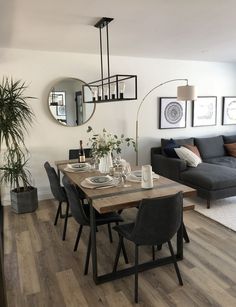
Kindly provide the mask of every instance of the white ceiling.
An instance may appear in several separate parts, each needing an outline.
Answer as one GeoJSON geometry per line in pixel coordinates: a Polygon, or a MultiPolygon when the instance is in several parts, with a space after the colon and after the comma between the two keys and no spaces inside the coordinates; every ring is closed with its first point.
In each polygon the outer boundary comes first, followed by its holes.
{"type": "Polygon", "coordinates": [[[110,39],[110,54],[117,55],[197,60],[236,62],[236,0],[36,0],[0,0],[0,47],[87,53],[99,53],[99,35],[98,30],[92,26],[103,16],[115,18],[109,27],[110,39]]]}

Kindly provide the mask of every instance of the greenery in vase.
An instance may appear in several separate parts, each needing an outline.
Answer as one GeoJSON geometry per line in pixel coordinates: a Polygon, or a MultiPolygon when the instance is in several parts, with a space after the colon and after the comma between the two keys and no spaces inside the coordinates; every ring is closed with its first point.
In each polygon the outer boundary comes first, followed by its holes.
{"type": "Polygon", "coordinates": [[[24,94],[27,87],[25,83],[20,80],[14,81],[15,80],[4,77],[0,85],[0,153],[3,145],[5,145],[6,150],[3,160],[3,164],[0,168],[1,172],[1,182],[9,183],[12,188],[16,188],[17,191],[26,190],[30,187],[30,181],[31,177],[30,173],[26,168],[28,151],[25,145],[24,136],[28,128],[32,123],[34,115],[27,103],[28,99],[32,99],[35,97],[29,97],[24,94]]]}
{"type": "Polygon", "coordinates": [[[119,155],[121,153],[122,145],[125,144],[128,146],[132,145],[136,151],[136,147],[135,142],[133,138],[126,137],[122,134],[119,138],[118,136],[114,134],[114,135],[109,132],[104,128],[103,127],[102,133],[96,134],[90,125],[87,130],[88,133],[92,133],[93,135],[89,139],[89,140],[91,144],[92,154],[98,158],[100,158],[106,156],[110,151],[110,153],[115,152],[119,155]]]}

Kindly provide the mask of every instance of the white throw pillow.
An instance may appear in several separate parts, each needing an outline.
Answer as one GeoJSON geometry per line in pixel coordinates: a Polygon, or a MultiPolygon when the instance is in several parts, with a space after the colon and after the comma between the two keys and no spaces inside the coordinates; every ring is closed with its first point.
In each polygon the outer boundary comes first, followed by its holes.
{"type": "Polygon", "coordinates": [[[174,149],[176,153],[179,158],[186,161],[188,166],[195,167],[196,167],[202,162],[201,158],[194,153],[188,149],[184,147],[179,147],[181,148],[174,148],[174,149]]]}

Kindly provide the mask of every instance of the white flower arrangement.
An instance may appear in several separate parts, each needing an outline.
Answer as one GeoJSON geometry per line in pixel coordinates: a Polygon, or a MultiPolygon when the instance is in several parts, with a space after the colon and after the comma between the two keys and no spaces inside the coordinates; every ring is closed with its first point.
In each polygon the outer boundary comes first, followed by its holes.
{"type": "Polygon", "coordinates": [[[101,158],[114,151],[118,154],[122,153],[121,152],[121,147],[124,143],[128,146],[132,145],[136,151],[136,147],[134,139],[127,137],[126,139],[123,133],[119,138],[117,135],[114,135],[109,132],[107,132],[105,128],[103,128],[102,133],[98,134],[94,132],[91,126],[88,126],[87,132],[89,133],[91,132],[93,133],[92,137],[88,138],[91,144],[92,154],[98,158],[101,158]]]}

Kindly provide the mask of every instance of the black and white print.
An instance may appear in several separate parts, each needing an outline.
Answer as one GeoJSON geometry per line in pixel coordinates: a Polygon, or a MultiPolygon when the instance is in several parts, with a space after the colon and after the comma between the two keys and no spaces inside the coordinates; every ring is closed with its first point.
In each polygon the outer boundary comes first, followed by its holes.
{"type": "Polygon", "coordinates": [[[216,125],[217,113],[217,97],[215,96],[198,96],[198,97],[194,102],[193,100],[192,117],[192,126],[195,127],[208,126],[212,126],[216,125]]]}
{"type": "Polygon", "coordinates": [[[233,97],[223,97],[223,110],[222,115],[223,113],[222,120],[222,124],[225,125],[236,125],[236,97],[232,96],[233,97]]]}
{"type": "Polygon", "coordinates": [[[176,97],[162,97],[161,99],[160,97],[159,122],[159,128],[161,129],[182,128],[186,127],[186,102],[184,101],[177,101],[176,97]]]}

